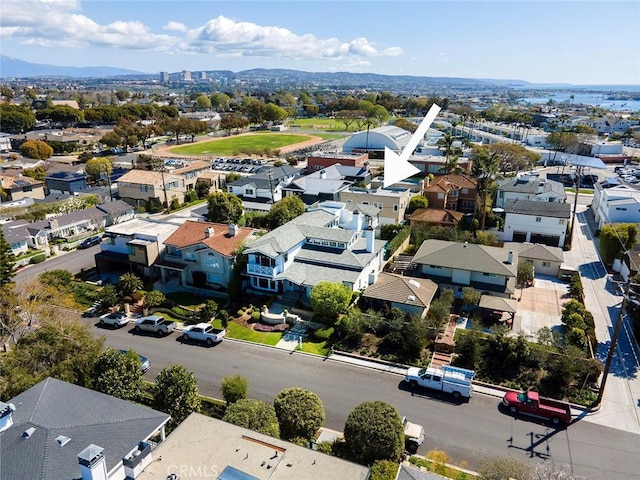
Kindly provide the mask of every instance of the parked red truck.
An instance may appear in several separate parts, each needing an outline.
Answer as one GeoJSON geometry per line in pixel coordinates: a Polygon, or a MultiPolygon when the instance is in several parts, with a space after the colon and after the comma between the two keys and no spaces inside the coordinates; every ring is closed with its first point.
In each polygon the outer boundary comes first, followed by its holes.
{"type": "Polygon", "coordinates": [[[571,422],[571,410],[568,404],[539,396],[538,392],[531,391],[521,392],[510,391],[504,394],[502,403],[513,413],[520,413],[544,419],[550,420],[555,424],[563,423],[567,424],[571,422]]]}

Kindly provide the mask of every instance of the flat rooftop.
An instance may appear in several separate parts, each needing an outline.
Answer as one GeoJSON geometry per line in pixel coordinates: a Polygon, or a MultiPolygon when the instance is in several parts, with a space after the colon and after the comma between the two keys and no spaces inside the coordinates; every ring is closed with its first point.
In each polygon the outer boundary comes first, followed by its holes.
{"type": "Polygon", "coordinates": [[[149,236],[156,236],[169,235],[179,227],[177,225],[166,223],[155,222],[143,219],[133,219],[133,220],[110,226],[105,229],[105,233],[110,233],[120,235],[131,236],[137,233],[149,236]]]}

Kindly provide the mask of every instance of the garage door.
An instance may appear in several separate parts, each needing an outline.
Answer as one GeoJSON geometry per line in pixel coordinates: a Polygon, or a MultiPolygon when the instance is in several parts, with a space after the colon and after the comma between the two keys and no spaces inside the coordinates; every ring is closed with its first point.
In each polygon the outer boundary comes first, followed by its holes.
{"type": "Polygon", "coordinates": [[[558,247],[559,246],[560,238],[559,236],[544,235],[536,234],[531,234],[531,243],[535,243],[558,247]]]}
{"type": "Polygon", "coordinates": [[[526,242],[526,238],[527,236],[526,232],[514,232],[513,235],[513,241],[522,243],[526,242]]]}

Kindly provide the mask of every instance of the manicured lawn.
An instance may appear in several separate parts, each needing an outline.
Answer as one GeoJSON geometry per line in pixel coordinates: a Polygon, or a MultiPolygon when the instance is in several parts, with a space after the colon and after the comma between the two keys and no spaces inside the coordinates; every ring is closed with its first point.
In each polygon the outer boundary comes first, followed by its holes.
{"type": "Polygon", "coordinates": [[[238,339],[272,346],[275,346],[283,336],[283,332],[261,332],[245,327],[234,321],[230,321],[228,325],[227,333],[226,335],[230,338],[238,339]]]}
{"type": "Polygon", "coordinates": [[[92,305],[95,300],[100,287],[82,282],[77,282],[73,281],[71,285],[75,302],[83,307],[88,307],[92,305]]]}
{"type": "Polygon", "coordinates": [[[233,155],[243,152],[253,151],[258,152],[269,149],[273,150],[286,146],[308,141],[312,138],[306,135],[267,133],[256,132],[254,134],[224,138],[224,139],[185,145],[173,148],[169,151],[176,154],[193,155],[233,155]]]}
{"type": "Polygon", "coordinates": [[[314,354],[322,356],[326,356],[329,351],[330,347],[327,341],[323,341],[319,342],[315,341],[307,341],[303,340],[301,352],[302,351],[306,353],[314,354]]]}

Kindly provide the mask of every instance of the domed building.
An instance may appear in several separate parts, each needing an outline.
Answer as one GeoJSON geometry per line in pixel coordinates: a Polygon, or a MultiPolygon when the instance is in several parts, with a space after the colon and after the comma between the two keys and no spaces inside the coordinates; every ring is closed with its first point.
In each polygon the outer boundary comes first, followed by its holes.
{"type": "Polygon", "coordinates": [[[360,153],[369,153],[369,158],[376,159],[384,159],[385,146],[396,152],[400,152],[409,143],[412,133],[397,126],[387,125],[372,129],[360,131],[353,134],[343,145],[343,152],[351,154],[360,153]]]}

